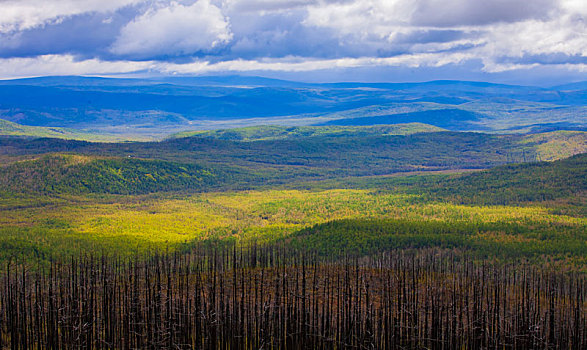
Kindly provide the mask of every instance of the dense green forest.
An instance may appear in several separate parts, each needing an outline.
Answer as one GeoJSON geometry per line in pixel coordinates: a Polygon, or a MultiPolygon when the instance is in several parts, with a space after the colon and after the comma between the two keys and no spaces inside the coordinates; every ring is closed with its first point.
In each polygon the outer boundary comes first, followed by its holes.
{"type": "Polygon", "coordinates": [[[339,257],[350,255],[366,256],[388,251],[408,249],[437,248],[469,252],[472,256],[485,259],[510,260],[518,258],[525,258],[537,262],[546,256],[568,257],[572,261],[580,261],[587,256],[587,234],[584,227],[569,225],[536,224],[532,227],[520,223],[471,221],[467,220],[447,221],[439,221],[419,219],[343,219],[315,225],[297,232],[285,239],[295,248],[310,247],[322,255],[339,257]],[[492,237],[497,240],[487,238],[501,234],[501,237],[492,237]]]}
{"type": "Polygon", "coordinates": [[[492,169],[465,175],[443,178],[438,181],[421,182],[412,186],[416,187],[420,186],[419,191],[428,192],[432,195],[465,204],[469,203],[486,204],[507,204],[523,202],[539,202],[571,197],[585,197],[587,189],[587,154],[580,154],[569,158],[551,162],[540,162],[500,166],[492,169]]]}
{"type": "Polygon", "coordinates": [[[45,155],[38,159],[14,163],[0,169],[0,189],[11,193],[60,194],[108,193],[115,194],[140,194],[161,191],[191,191],[206,188],[223,181],[223,176],[192,164],[182,164],[153,160],[144,160],[129,158],[102,158],[71,155],[45,155]]]}

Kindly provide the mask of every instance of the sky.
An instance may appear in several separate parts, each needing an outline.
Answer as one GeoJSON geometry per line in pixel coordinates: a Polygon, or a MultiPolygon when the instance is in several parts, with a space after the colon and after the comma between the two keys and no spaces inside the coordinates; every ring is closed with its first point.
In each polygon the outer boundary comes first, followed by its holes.
{"type": "Polygon", "coordinates": [[[362,81],[379,82],[422,81],[442,79],[471,80],[546,86],[587,79],[587,1],[581,0],[176,0],[0,0],[0,79],[56,75],[143,76],[239,74],[256,75],[302,81],[362,81]]]}

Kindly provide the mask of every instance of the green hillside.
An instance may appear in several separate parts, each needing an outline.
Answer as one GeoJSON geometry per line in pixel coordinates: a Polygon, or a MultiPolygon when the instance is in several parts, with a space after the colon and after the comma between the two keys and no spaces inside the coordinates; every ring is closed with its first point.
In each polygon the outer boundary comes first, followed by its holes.
{"type": "Polygon", "coordinates": [[[78,139],[83,138],[86,134],[68,129],[53,127],[47,127],[27,126],[0,119],[0,135],[13,136],[47,137],[71,139],[78,139]]]}
{"type": "Polygon", "coordinates": [[[410,123],[406,124],[365,126],[299,126],[295,127],[279,126],[259,126],[229,129],[193,131],[188,131],[175,134],[170,138],[193,137],[198,137],[219,139],[223,140],[244,141],[274,140],[283,139],[293,139],[311,137],[347,137],[351,135],[357,137],[392,135],[407,135],[416,133],[444,131],[444,129],[431,125],[419,123],[410,123]]]}
{"type": "Polygon", "coordinates": [[[550,201],[575,196],[580,196],[584,198],[587,193],[587,154],[580,154],[567,159],[558,160],[553,162],[541,162],[507,165],[494,168],[484,171],[434,180],[425,180],[413,185],[419,192],[426,192],[431,195],[450,199],[457,202],[464,203],[493,204],[507,204],[523,202],[531,202],[550,201]]]}
{"type": "Polygon", "coordinates": [[[550,161],[568,157],[575,154],[586,153],[587,151],[587,132],[577,131],[562,131],[549,132],[529,135],[524,137],[522,144],[528,144],[536,150],[538,160],[546,161],[550,161]]]}
{"type": "Polygon", "coordinates": [[[366,255],[396,249],[440,248],[467,251],[480,257],[541,259],[546,256],[564,256],[573,261],[578,261],[587,257],[587,232],[584,219],[587,215],[587,152],[572,157],[551,162],[539,162],[505,165],[482,171],[457,175],[411,176],[392,179],[374,178],[358,182],[369,188],[378,188],[382,193],[414,195],[412,205],[422,216],[418,218],[375,216],[334,220],[307,227],[284,239],[293,246],[304,249],[308,247],[325,256],[366,255]],[[523,208],[537,215],[520,221],[512,220],[516,211],[523,208]],[[546,219],[546,214],[537,214],[544,208],[550,208],[550,212],[567,221],[563,224],[546,219]],[[466,207],[476,213],[472,216],[454,209],[466,207]],[[489,211],[504,209],[497,220],[489,211]],[[426,208],[428,203],[436,203],[437,207],[426,208]]]}
{"type": "Polygon", "coordinates": [[[162,191],[187,190],[199,189],[219,181],[218,176],[199,166],[174,163],[161,161],[126,158],[104,158],[70,155],[47,155],[38,159],[19,162],[0,168],[0,190],[5,192],[18,193],[63,194],[103,193],[118,194],[138,194],[162,191]]]}
{"type": "Polygon", "coordinates": [[[72,140],[98,141],[107,142],[117,142],[129,140],[137,140],[137,141],[151,139],[147,136],[125,135],[121,134],[119,135],[104,133],[94,133],[75,129],[55,127],[27,126],[1,119],[0,120],[0,136],[13,136],[37,138],[52,138],[72,140]]]}

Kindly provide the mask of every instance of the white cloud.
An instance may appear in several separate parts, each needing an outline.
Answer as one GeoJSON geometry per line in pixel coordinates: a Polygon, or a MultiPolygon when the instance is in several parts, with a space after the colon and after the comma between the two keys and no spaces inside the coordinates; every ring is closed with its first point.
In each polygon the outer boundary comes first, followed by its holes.
{"type": "MultiPolygon", "coordinates": [[[[206,61],[198,61],[182,64],[157,61],[104,61],[93,59],[78,61],[71,55],[47,55],[30,58],[20,58],[0,59],[0,78],[9,79],[48,75],[83,75],[102,76],[147,74],[184,75],[217,73],[222,72],[295,72],[302,73],[322,70],[343,69],[366,67],[403,67],[407,68],[430,67],[443,67],[449,65],[458,65],[477,58],[474,54],[468,53],[455,52],[446,54],[431,53],[407,54],[384,58],[362,57],[356,58],[320,59],[308,59],[304,57],[288,57],[275,59],[249,60],[236,59],[213,63],[206,61]]],[[[491,73],[497,73],[516,70],[526,70],[536,68],[538,64],[524,64],[508,63],[498,64],[487,62],[484,71],[491,73]]],[[[552,67],[569,72],[587,73],[587,64],[557,64],[552,67]]]]}
{"type": "Polygon", "coordinates": [[[0,33],[5,33],[30,29],[52,23],[58,22],[69,16],[90,12],[110,12],[128,5],[145,1],[146,0],[5,0],[0,2],[0,33]]]}
{"type": "MultiPolygon", "coordinates": [[[[308,14],[304,23],[309,26],[328,28],[336,32],[346,45],[360,45],[367,41],[374,43],[382,50],[393,52],[395,48],[400,48],[413,54],[437,52],[440,60],[444,51],[446,56],[458,51],[469,57],[482,60],[487,71],[499,71],[533,67],[541,62],[514,62],[517,60],[540,56],[548,60],[547,56],[583,58],[583,62],[587,59],[587,7],[584,0],[539,0],[527,2],[514,2],[507,0],[491,0],[480,2],[465,0],[359,0],[344,4],[325,4],[317,3],[308,7],[308,14]],[[448,41],[410,42],[408,38],[417,39],[419,34],[441,29],[462,32],[462,38],[456,37],[448,41]]],[[[583,67],[582,62],[568,62],[570,66],[583,67]]]]}
{"type": "Polygon", "coordinates": [[[325,4],[319,3],[315,5],[308,7],[308,15],[304,23],[309,26],[326,27],[338,30],[341,34],[345,35],[352,34],[361,37],[375,35],[383,38],[390,35],[397,29],[408,24],[410,18],[415,9],[414,3],[403,0],[390,0],[386,1],[374,0],[360,0],[341,4],[335,3],[325,4]]]}
{"type": "Polygon", "coordinates": [[[560,2],[561,8],[565,10],[570,13],[574,13],[578,14],[582,16],[587,16],[587,5],[586,5],[584,0],[561,0],[560,2]]]}
{"type": "Polygon", "coordinates": [[[113,61],[102,61],[97,59],[93,59],[78,61],[71,55],[44,55],[31,58],[18,58],[0,59],[0,77],[7,79],[12,78],[30,77],[48,75],[110,75],[124,73],[130,73],[152,69],[155,63],[151,62],[113,61]]]}
{"type": "Polygon", "coordinates": [[[201,52],[208,52],[228,42],[232,37],[227,19],[218,7],[212,4],[207,0],[200,0],[188,6],[173,2],[169,6],[152,9],[132,21],[125,26],[111,48],[111,52],[118,55],[141,59],[156,56],[183,56],[201,52]]]}
{"type": "Polygon", "coordinates": [[[276,59],[250,60],[234,60],[212,63],[205,61],[199,61],[192,63],[184,64],[162,63],[153,65],[153,69],[168,74],[197,74],[230,71],[236,72],[259,71],[272,71],[305,72],[330,69],[385,66],[396,67],[404,66],[409,67],[419,67],[423,66],[438,67],[450,64],[456,64],[471,58],[468,54],[456,53],[445,55],[424,53],[420,54],[409,54],[392,57],[382,58],[367,57],[353,58],[323,59],[309,59],[302,57],[288,57],[276,59]]]}
{"type": "Polygon", "coordinates": [[[543,55],[559,53],[572,56],[577,55],[587,56],[587,27],[583,21],[573,21],[568,15],[555,20],[546,22],[542,21],[529,21],[497,26],[487,33],[488,43],[483,52],[493,57],[498,56],[521,57],[526,54],[535,55],[541,54],[543,55]]]}
{"type": "Polygon", "coordinates": [[[467,65],[488,72],[533,69],[539,66],[562,67],[566,70],[584,72],[587,59],[587,7],[584,0],[540,0],[524,1],[498,0],[474,1],[468,0],[135,0],[0,0],[0,57],[43,55],[36,58],[0,60],[0,76],[56,74],[105,74],[151,70],[164,73],[191,74],[226,71],[280,71],[297,72],[343,68],[391,66],[396,67],[440,67],[448,65],[467,65]],[[74,16],[99,11],[95,17],[100,25],[85,23],[86,19],[74,16]],[[74,40],[62,40],[54,45],[45,44],[75,29],[74,40]],[[101,37],[90,28],[100,28],[101,37]],[[169,61],[195,62],[180,64],[169,61]],[[124,5],[136,5],[122,10],[124,5]]]}
{"type": "Polygon", "coordinates": [[[532,68],[541,64],[563,65],[571,67],[578,71],[585,71],[585,62],[587,62],[587,22],[581,15],[572,8],[570,9],[563,7],[556,17],[549,20],[530,20],[492,26],[485,34],[486,44],[473,50],[475,56],[481,58],[485,65],[484,70],[490,72],[499,72],[509,70],[532,68]]]}
{"type": "Polygon", "coordinates": [[[279,11],[285,11],[298,8],[302,8],[311,4],[316,3],[316,0],[225,0],[223,3],[223,8],[228,11],[249,12],[255,12],[262,11],[266,12],[279,11]]]}

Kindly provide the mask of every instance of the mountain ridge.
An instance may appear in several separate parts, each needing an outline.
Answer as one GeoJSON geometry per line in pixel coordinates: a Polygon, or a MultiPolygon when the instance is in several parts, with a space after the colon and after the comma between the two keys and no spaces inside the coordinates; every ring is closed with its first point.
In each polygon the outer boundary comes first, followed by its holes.
{"type": "MultiPolygon", "coordinates": [[[[587,90],[561,91],[547,88],[465,81],[442,80],[418,83],[338,83],[310,84],[258,77],[229,76],[193,77],[177,77],[142,79],[64,76],[0,81],[0,118],[27,126],[34,126],[96,130],[102,133],[116,133],[166,136],[173,133],[189,130],[216,129],[264,125],[302,126],[330,123],[353,116],[370,118],[383,115],[397,115],[383,123],[422,122],[454,131],[523,132],[527,129],[564,128],[587,130],[587,90]],[[469,116],[456,123],[446,123],[454,113],[469,116]],[[453,111],[445,115],[439,114],[438,110],[453,111]],[[404,113],[420,113],[409,117],[404,113]]],[[[355,121],[364,124],[381,124],[381,122],[364,119],[355,121]]]]}

